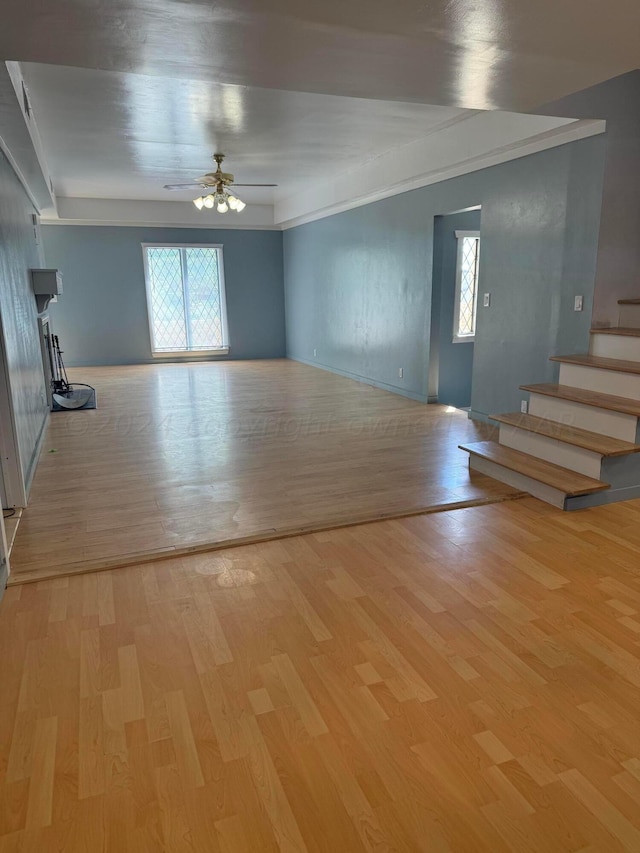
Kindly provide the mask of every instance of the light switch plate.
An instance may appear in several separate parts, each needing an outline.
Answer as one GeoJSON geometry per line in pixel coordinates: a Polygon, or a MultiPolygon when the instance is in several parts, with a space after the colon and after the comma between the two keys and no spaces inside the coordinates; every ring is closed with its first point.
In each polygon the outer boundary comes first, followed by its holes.
{"type": "Polygon", "coordinates": [[[490,293],[485,293],[483,296],[483,307],[490,307],[490,303],[491,295],[490,293]]]}
{"type": "Polygon", "coordinates": [[[581,295],[576,295],[574,298],[574,311],[579,312],[583,311],[583,296],[581,295]]]}

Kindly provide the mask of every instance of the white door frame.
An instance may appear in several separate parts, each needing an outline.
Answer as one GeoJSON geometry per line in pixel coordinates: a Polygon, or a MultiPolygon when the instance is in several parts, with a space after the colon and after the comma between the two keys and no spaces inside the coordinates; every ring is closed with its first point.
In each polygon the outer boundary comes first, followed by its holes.
{"type": "Polygon", "coordinates": [[[26,507],[27,498],[21,463],[20,451],[18,446],[16,425],[6,353],[4,331],[0,314],[0,463],[2,475],[3,493],[2,497],[3,505],[10,507],[26,507]]]}

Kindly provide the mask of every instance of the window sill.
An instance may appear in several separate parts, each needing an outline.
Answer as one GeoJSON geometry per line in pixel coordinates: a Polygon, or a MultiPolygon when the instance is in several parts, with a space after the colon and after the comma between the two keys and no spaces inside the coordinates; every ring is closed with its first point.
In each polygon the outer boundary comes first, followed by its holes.
{"type": "Polygon", "coordinates": [[[174,351],[172,352],[152,352],[152,357],[160,359],[189,359],[196,360],[202,358],[216,356],[224,356],[229,354],[229,348],[225,347],[209,350],[174,351]]]}
{"type": "Polygon", "coordinates": [[[451,342],[455,344],[460,343],[474,343],[475,339],[475,335],[468,336],[454,336],[451,342]]]}

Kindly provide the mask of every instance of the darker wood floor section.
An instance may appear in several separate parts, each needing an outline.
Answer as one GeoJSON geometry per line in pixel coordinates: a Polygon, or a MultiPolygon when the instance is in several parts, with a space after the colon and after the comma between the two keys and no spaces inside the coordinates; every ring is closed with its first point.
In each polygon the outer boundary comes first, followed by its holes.
{"type": "Polygon", "coordinates": [[[640,501],[565,515],[530,498],[519,501],[316,534],[195,557],[9,588],[0,607],[0,850],[15,853],[139,853],[239,853],[263,851],[450,851],[468,853],[640,850],[640,501]]]}
{"type": "Polygon", "coordinates": [[[443,504],[501,498],[516,491],[483,475],[469,474],[466,455],[457,448],[460,443],[490,437],[492,428],[469,421],[464,413],[441,406],[426,405],[320,370],[286,360],[272,361],[172,364],[76,369],[71,378],[97,387],[98,410],[54,413],[51,418],[27,509],[20,524],[12,556],[12,582],[124,563],[144,557],[216,543],[396,515],[443,504]]]}

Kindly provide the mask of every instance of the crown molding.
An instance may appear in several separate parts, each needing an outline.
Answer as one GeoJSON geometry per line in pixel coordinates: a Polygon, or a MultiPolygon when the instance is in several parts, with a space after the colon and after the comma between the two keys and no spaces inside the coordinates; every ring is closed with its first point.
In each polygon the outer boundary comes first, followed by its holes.
{"type": "Polygon", "coordinates": [[[183,224],[170,221],[165,222],[159,221],[149,222],[120,220],[116,221],[77,219],[63,219],[43,218],[39,220],[41,226],[80,226],[103,227],[169,228],[176,229],[204,230],[208,231],[216,230],[271,231],[279,232],[283,230],[279,225],[261,225],[249,224],[233,225],[211,224],[183,224]]]}
{"type": "Polygon", "coordinates": [[[204,215],[187,202],[118,199],[58,198],[57,211],[43,211],[41,225],[69,225],[127,227],[154,227],[215,230],[285,230],[400,194],[603,133],[607,128],[604,120],[578,120],[507,113],[475,113],[464,121],[456,121],[441,131],[389,152],[359,167],[271,205],[248,204],[241,216],[231,219],[226,215],[208,212],[204,215]],[[380,188],[380,175],[385,177],[385,186],[380,188]],[[431,168],[424,170],[424,163],[430,164],[431,168]]]}
{"type": "Polygon", "coordinates": [[[43,225],[83,225],[100,226],[186,228],[212,230],[280,230],[273,221],[273,205],[248,205],[241,215],[219,214],[214,211],[200,212],[189,202],[118,199],[65,198],[58,198],[58,213],[45,211],[41,221],[43,225]]]}
{"type": "Polygon", "coordinates": [[[35,119],[29,103],[19,63],[12,61],[0,63],[0,149],[4,154],[24,189],[36,212],[49,208],[55,209],[56,199],[43,151],[35,119]]]}
{"type": "MultiPolygon", "coordinates": [[[[446,145],[446,140],[428,138],[404,147],[405,153],[413,155],[403,158],[403,149],[393,150],[374,161],[374,169],[368,164],[346,175],[338,176],[332,186],[324,184],[291,199],[275,204],[275,220],[283,231],[380,200],[477,171],[605,132],[607,123],[603,120],[563,120],[562,124],[534,135],[530,135],[501,146],[491,146],[491,133],[485,141],[486,150],[465,159],[455,159],[456,145],[446,145]],[[375,186],[375,178],[381,172],[386,174],[393,165],[409,168],[412,158],[426,162],[434,162],[434,152],[427,150],[438,144],[439,163],[436,168],[397,179],[381,189],[375,186]],[[330,199],[344,188],[348,188],[349,197],[330,199]],[[301,212],[287,217],[287,212],[296,208],[301,212]],[[305,203],[309,209],[299,210],[305,203]]],[[[459,122],[454,129],[455,134],[472,132],[471,122],[476,119],[472,116],[466,126],[459,122]]]]}

